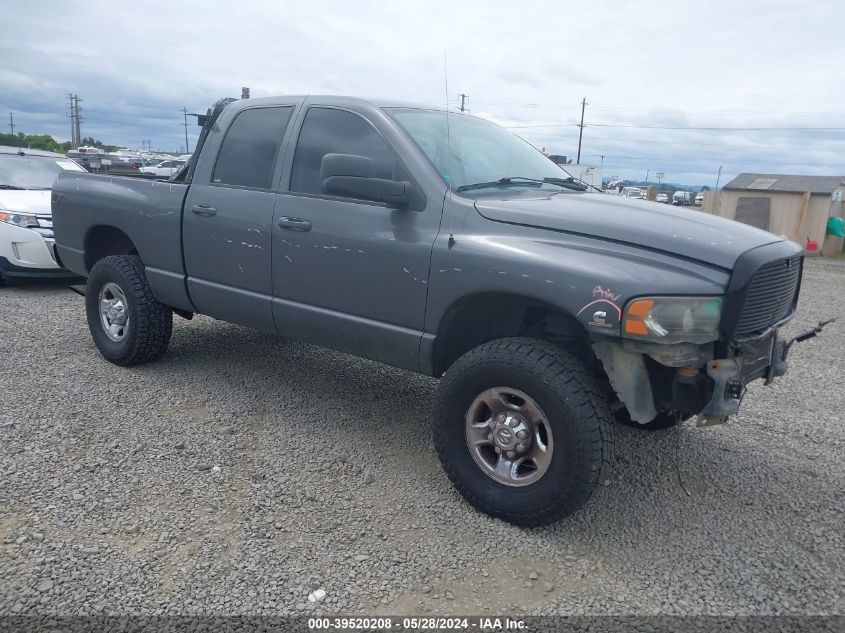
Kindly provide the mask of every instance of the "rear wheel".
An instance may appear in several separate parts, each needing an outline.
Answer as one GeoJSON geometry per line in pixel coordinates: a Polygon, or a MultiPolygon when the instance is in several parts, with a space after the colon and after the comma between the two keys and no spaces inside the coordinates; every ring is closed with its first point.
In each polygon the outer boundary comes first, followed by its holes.
{"type": "Polygon", "coordinates": [[[451,366],[439,385],[433,423],[435,446],[444,470],[460,493],[476,508],[490,515],[518,525],[537,526],[552,523],[576,511],[588,500],[598,481],[602,467],[610,452],[610,412],[592,375],[582,363],[554,344],[534,339],[513,338],[493,341],[468,352],[451,366]]]}
{"type": "Polygon", "coordinates": [[[118,365],[129,366],[143,363],[159,358],[166,350],[172,333],[172,310],[155,300],[147,282],[142,263],[137,256],[110,256],[99,260],[92,268],[88,279],[86,293],[86,309],[89,327],[96,346],[106,359],[118,365]]]}

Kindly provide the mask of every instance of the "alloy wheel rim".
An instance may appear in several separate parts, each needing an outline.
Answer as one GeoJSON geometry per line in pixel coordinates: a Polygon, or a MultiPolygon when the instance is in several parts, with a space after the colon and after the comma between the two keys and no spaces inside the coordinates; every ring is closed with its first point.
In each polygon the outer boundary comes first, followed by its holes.
{"type": "Polygon", "coordinates": [[[114,342],[121,342],[125,337],[129,328],[129,314],[125,294],[119,286],[112,281],[104,285],[100,292],[98,301],[101,325],[107,337],[114,342]]]}
{"type": "Polygon", "coordinates": [[[537,403],[529,396],[520,390],[501,386],[488,389],[478,395],[467,410],[465,421],[466,444],[474,461],[483,472],[494,480],[507,486],[520,487],[536,483],[546,472],[550,465],[554,448],[552,430],[547,417],[537,403]]]}

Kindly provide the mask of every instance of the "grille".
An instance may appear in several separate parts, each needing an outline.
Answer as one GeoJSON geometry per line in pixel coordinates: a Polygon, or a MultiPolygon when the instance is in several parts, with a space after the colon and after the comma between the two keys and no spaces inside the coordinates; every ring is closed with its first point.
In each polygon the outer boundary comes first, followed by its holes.
{"type": "Polygon", "coordinates": [[[761,266],[752,278],[737,328],[737,337],[742,338],[758,334],[785,318],[792,311],[801,274],[802,258],[799,254],[791,258],[775,260],[761,266]]]}
{"type": "Polygon", "coordinates": [[[51,214],[36,214],[40,227],[36,227],[32,229],[40,234],[45,238],[53,238],[54,236],[52,226],[53,228],[52,218],[51,214]]]}

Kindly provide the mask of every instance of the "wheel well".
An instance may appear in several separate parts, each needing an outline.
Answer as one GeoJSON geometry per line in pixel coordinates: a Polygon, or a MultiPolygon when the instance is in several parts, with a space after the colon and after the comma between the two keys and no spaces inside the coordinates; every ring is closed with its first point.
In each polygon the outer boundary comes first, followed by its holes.
{"type": "Polygon", "coordinates": [[[138,254],[136,247],[130,238],[121,230],[111,226],[100,225],[93,228],[87,233],[85,244],[85,261],[86,267],[89,271],[98,260],[111,255],[117,255],[138,254]]]}
{"type": "Polygon", "coordinates": [[[589,337],[583,326],[574,317],[552,304],[519,295],[503,293],[483,293],[458,301],[448,310],[441,323],[434,347],[434,372],[439,376],[456,360],[471,349],[488,341],[503,337],[524,336],[552,341],[559,344],[584,361],[588,367],[595,367],[596,360],[589,337]]]}

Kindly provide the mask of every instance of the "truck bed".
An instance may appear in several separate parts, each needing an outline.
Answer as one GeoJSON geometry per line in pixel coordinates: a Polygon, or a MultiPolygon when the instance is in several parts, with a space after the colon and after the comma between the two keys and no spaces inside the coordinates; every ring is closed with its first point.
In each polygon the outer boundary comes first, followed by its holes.
{"type": "Polygon", "coordinates": [[[185,290],[181,242],[181,218],[184,199],[189,185],[163,180],[145,180],[137,178],[67,172],[60,175],[53,188],[52,209],[54,226],[57,237],[56,249],[63,266],[74,272],[86,277],[98,254],[89,252],[88,241],[97,232],[108,232],[110,240],[119,241],[131,236],[134,248],[143,260],[150,285],[156,298],[163,303],[189,310],[191,306],[185,290]]]}

